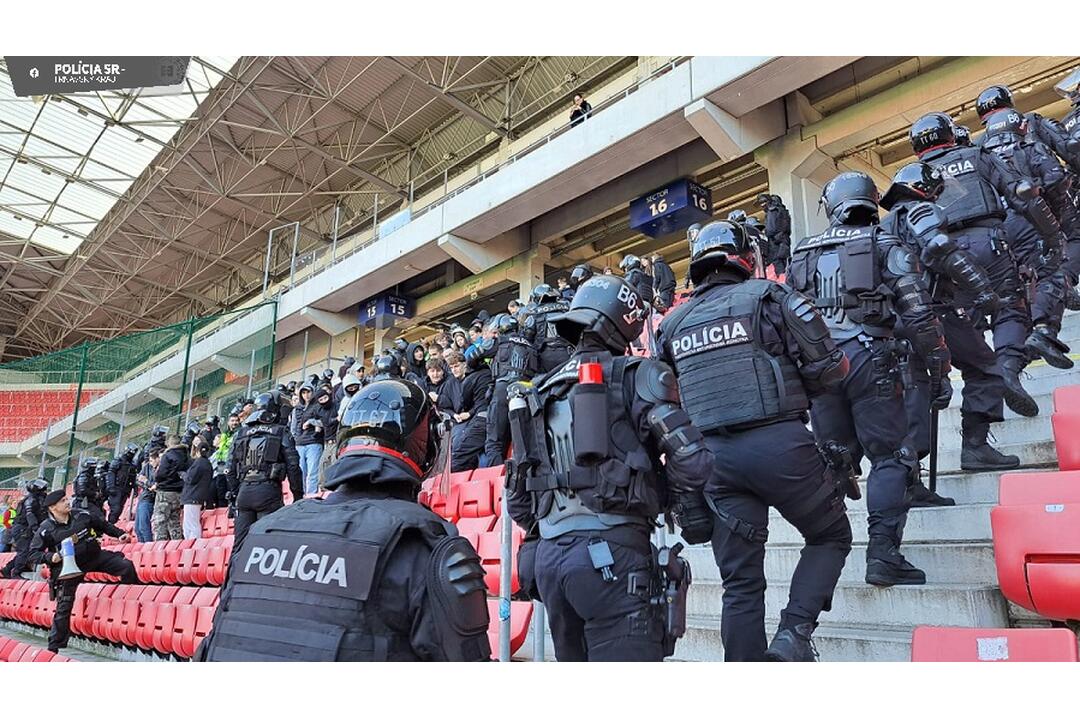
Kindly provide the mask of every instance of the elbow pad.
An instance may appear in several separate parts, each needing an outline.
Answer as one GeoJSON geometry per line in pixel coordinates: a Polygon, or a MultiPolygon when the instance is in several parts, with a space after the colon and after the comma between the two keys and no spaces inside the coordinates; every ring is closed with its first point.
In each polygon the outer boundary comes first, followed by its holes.
{"type": "Polygon", "coordinates": [[[692,425],[689,416],[680,406],[670,403],[655,405],[648,413],[647,420],[650,431],[663,451],[669,456],[689,456],[706,449],[702,432],[692,425]]]}
{"type": "Polygon", "coordinates": [[[956,249],[945,257],[940,266],[946,275],[962,290],[977,295],[994,291],[991,282],[986,272],[967,251],[956,249]]]}
{"type": "Polygon", "coordinates": [[[487,635],[489,620],[486,597],[485,572],[471,543],[463,537],[455,535],[442,538],[433,546],[429,562],[428,586],[429,596],[428,608],[440,632],[441,645],[447,661],[478,661],[490,658],[490,647],[487,635]]]}
{"type": "Polygon", "coordinates": [[[920,278],[914,275],[907,274],[901,276],[897,279],[895,293],[898,306],[904,314],[926,315],[931,313],[931,300],[924,284],[920,278]]]}

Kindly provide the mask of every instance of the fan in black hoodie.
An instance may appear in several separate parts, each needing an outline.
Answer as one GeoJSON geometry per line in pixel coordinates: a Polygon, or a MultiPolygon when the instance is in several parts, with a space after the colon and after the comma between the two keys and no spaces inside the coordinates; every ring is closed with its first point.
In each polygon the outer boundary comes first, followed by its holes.
{"type": "Polygon", "coordinates": [[[458,380],[452,376],[448,376],[445,370],[445,363],[439,358],[432,358],[426,362],[426,373],[421,386],[429,396],[438,410],[448,416],[453,415],[460,395],[460,386],[458,380]]]}
{"type": "Polygon", "coordinates": [[[491,372],[486,363],[482,363],[475,369],[469,369],[463,355],[458,352],[451,356],[449,363],[454,378],[459,384],[459,391],[454,410],[455,425],[452,432],[451,472],[456,472],[477,469],[486,439],[486,418],[493,384],[491,372]]]}
{"type": "Polygon", "coordinates": [[[409,344],[406,351],[405,364],[405,368],[406,374],[410,372],[414,374],[422,381],[426,376],[426,351],[423,345],[417,341],[409,344]]]}

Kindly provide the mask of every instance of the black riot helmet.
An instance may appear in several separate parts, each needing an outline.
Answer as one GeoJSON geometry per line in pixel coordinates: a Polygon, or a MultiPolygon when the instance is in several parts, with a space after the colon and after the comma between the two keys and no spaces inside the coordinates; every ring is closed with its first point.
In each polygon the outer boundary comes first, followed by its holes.
{"type": "Polygon", "coordinates": [[[582,334],[587,331],[595,334],[616,354],[624,353],[631,342],[641,334],[644,323],[644,301],[632,287],[622,279],[612,275],[593,276],[580,286],[575,294],[568,311],[549,317],[559,335],[575,344],[579,342],[582,334]]]}
{"type": "Polygon", "coordinates": [[[309,385],[311,389],[317,388],[320,383],[321,377],[317,374],[311,374],[305,379],[305,384],[309,385]]]}
{"type": "Polygon", "coordinates": [[[950,117],[946,113],[934,112],[924,115],[914,122],[909,132],[909,139],[914,152],[919,157],[932,150],[956,145],[955,134],[955,127],[950,117]]]}
{"type": "Polygon", "coordinates": [[[560,295],[550,284],[544,283],[534,288],[530,295],[530,299],[533,303],[540,304],[548,302],[553,302],[559,299],[560,295]]]}
{"type": "Polygon", "coordinates": [[[755,204],[759,207],[765,208],[770,204],[771,196],[767,193],[759,193],[755,200],[755,204]]]}
{"type": "Polygon", "coordinates": [[[873,218],[877,217],[879,194],[876,186],[870,176],[861,172],[843,172],[836,177],[825,186],[820,202],[824,207],[831,222],[835,224],[847,224],[852,218],[852,213],[861,210],[866,211],[873,218]]]}
{"type": "Polygon", "coordinates": [[[399,351],[403,353],[407,351],[409,343],[403,338],[398,338],[394,340],[394,348],[399,351]]]}
{"type": "Polygon", "coordinates": [[[386,354],[380,356],[374,360],[374,373],[376,376],[397,377],[401,377],[401,369],[396,357],[392,355],[386,354]]]}
{"type": "Polygon", "coordinates": [[[49,489],[49,484],[46,479],[42,477],[38,477],[28,483],[26,488],[29,493],[34,494],[43,494],[49,489]]]}
{"type": "Polygon", "coordinates": [[[595,274],[589,265],[581,264],[574,267],[569,277],[569,286],[576,291],[582,284],[595,274]]]}
{"type": "Polygon", "coordinates": [[[972,143],[968,126],[958,125],[954,125],[954,136],[956,145],[966,147],[971,147],[973,143],[972,143]]]}
{"type": "Polygon", "coordinates": [[[323,371],[321,378],[323,382],[328,383],[332,382],[336,374],[332,369],[328,368],[323,371]]]}
{"type": "Polygon", "coordinates": [[[620,262],[619,267],[625,274],[635,269],[640,269],[641,265],[640,257],[630,254],[624,257],[620,262]]]}
{"type": "Polygon", "coordinates": [[[128,443],[123,453],[122,452],[122,457],[129,462],[131,462],[139,452],[139,446],[134,443],[128,443]]]}
{"type": "Polygon", "coordinates": [[[756,216],[748,216],[743,226],[749,230],[756,231],[761,234],[764,234],[765,226],[756,216]]]}
{"type": "Polygon", "coordinates": [[[743,227],[739,224],[728,220],[711,222],[704,226],[692,243],[689,270],[690,277],[695,286],[701,284],[711,271],[724,267],[731,267],[748,279],[753,275],[756,264],[754,249],[743,227]]]}
{"type": "Polygon", "coordinates": [[[741,224],[747,222],[747,215],[745,211],[740,209],[731,211],[728,215],[727,220],[731,222],[741,224]]]}
{"type": "Polygon", "coordinates": [[[1054,86],[1055,91],[1064,98],[1074,105],[1080,104],[1080,66],[1071,72],[1054,86]]]}
{"type": "Polygon", "coordinates": [[[979,117],[985,124],[987,120],[987,116],[998,110],[1005,109],[1014,108],[1013,96],[1010,90],[1005,85],[992,85],[980,93],[976,101],[976,110],[979,117]]]}
{"type": "Polygon", "coordinates": [[[945,185],[944,178],[938,170],[928,164],[920,162],[915,162],[904,166],[897,171],[892,180],[892,184],[880,200],[880,204],[885,210],[890,210],[899,202],[907,200],[914,201],[934,201],[943,193],[945,185]]]}
{"type": "Polygon", "coordinates": [[[1027,123],[1023,115],[1014,109],[1005,109],[992,112],[983,119],[986,127],[986,133],[983,146],[990,148],[1019,142],[1027,132],[1027,123]]]}
{"type": "Polygon", "coordinates": [[[507,313],[501,313],[496,317],[494,327],[499,335],[506,335],[518,331],[519,325],[516,317],[507,313]]]}
{"type": "Polygon", "coordinates": [[[168,428],[162,425],[158,425],[153,428],[151,435],[152,439],[160,439],[163,441],[166,437],[168,433],[168,428]]]}
{"type": "Polygon", "coordinates": [[[254,401],[254,408],[245,423],[250,425],[257,424],[274,424],[278,422],[280,410],[277,393],[265,392],[259,394],[254,401]]]}
{"type": "Polygon", "coordinates": [[[99,459],[92,457],[83,459],[82,468],[85,471],[91,471],[96,468],[99,459]]]}
{"type": "MultiPolygon", "coordinates": [[[[438,455],[439,446],[438,417],[427,394],[414,383],[401,380],[379,380],[371,383],[354,395],[343,415],[337,437],[338,459],[355,456],[374,456],[393,459],[406,466],[419,484],[430,471],[438,455]]],[[[347,479],[332,476],[336,482],[328,479],[325,487],[332,489],[347,479]]]]}

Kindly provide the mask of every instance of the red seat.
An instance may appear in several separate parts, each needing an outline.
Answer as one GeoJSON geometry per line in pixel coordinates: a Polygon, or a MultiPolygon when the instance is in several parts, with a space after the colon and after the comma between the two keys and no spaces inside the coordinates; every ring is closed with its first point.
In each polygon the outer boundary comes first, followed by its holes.
{"type": "MultiPolygon", "coordinates": [[[[499,595],[501,564],[501,536],[502,521],[501,517],[492,530],[479,535],[477,549],[483,567],[485,571],[485,581],[490,595],[499,595]]],[[[517,572],[517,556],[518,550],[524,538],[524,531],[514,523],[512,529],[511,552],[511,592],[515,593],[521,588],[517,572]]]]}
{"type": "MultiPolygon", "coordinates": [[[[510,606],[510,643],[511,655],[521,647],[527,636],[533,611],[533,603],[526,601],[511,601],[510,606]]],[[[500,616],[499,611],[500,599],[488,599],[489,623],[488,636],[493,658],[498,658],[500,630],[500,616]]]]}
{"type": "Polygon", "coordinates": [[[105,639],[105,631],[108,615],[112,608],[112,599],[114,595],[120,596],[119,590],[127,590],[126,586],[106,584],[101,586],[100,591],[88,606],[83,635],[100,639],[105,639]]]}
{"type": "Polygon", "coordinates": [[[18,643],[16,640],[6,637],[0,637],[0,662],[8,662],[8,657],[18,643]]]}
{"type": "Polygon", "coordinates": [[[481,479],[457,485],[457,492],[458,505],[457,518],[478,518],[496,515],[493,504],[492,485],[485,479],[481,479]]]}
{"type": "Polygon", "coordinates": [[[147,583],[162,583],[162,575],[165,563],[166,553],[165,547],[169,541],[159,541],[149,544],[143,552],[142,564],[145,570],[145,577],[140,574],[140,580],[147,583]]]}
{"type": "Polygon", "coordinates": [[[178,608],[191,604],[199,588],[187,587],[179,588],[175,596],[168,602],[158,603],[152,635],[152,648],[163,654],[170,654],[174,651],[173,642],[178,608]]]}
{"type": "MultiPolygon", "coordinates": [[[[182,657],[189,658],[193,655],[199,639],[206,635],[197,636],[197,630],[200,625],[199,621],[200,613],[209,610],[211,619],[218,598],[219,588],[215,587],[207,587],[198,589],[190,604],[177,606],[173,630],[172,647],[173,652],[182,657]]],[[[208,633],[209,628],[205,619],[202,624],[208,633]]]]}
{"type": "Polygon", "coordinates": [[[232,543],[232,536],[224,538],[217,545],[206,548],[201,565],[197,565],[191,572],[191,581],[197,585],[223,585],[226,577],[229,559],[231,555],[232,543]]]}
{"type": "Polygon", "coordinates": [[[489,516],[485,517],[463,517],[457,521],[456,526],[459,534],[467,539],[474,547],[477,547],[479,535],[490,531],[497,519],[494,516],[489,516]]]}
{"type": "Polygon", "coordinates": [[[1053,413],[1080,414],[1080,385],[1069,385],[1056,388],[1053,393],[1053,413]]]}
{"type": "Polygon", "coordinates": [[[1042,473],[1010,473],[1002,475],[999,487],[999,504],[991,512],[995,560],[1001,591],[1007,599],[1043,616],[1056,620],[1080,619],[1080,471],[1042,473]]]}
{"type": "Polygon", "coordinates": [[[24,643],[17,643],[9,655],[8,662],[18,662],[22,661],[24,657],[32,648],[28,645],[24,643]]]}
{"type": "Polygon", "coordinates": [[[52,652],[47,649],[44,649],[39,651],[32,661],[37,662],[51,662],[57,657],[56,653],[52,652]]]}
{"type": "Polygon", "coordinates": [[[915,629],[912,638],[912,662],[975,662],[984,661],[1029,662],[1078,662],[1077,637],[1066,628],[1036,629],[960,628],[921,626],[915,629]]]}
{"type": "Polygon", "coordinates": [[[1064,471],[1071,471],[1080,470],[1080,408],[1075,408],[1067,412],[1056,412],[1051,416],[1051,420],[1059,468],[1064,471]]]}
{"type": "Polygon", "coordinates": [[[138,618],[134,635],[135,643],[139,648],[149,651],[154,648],[154,636],[159,608],[167,604],[173,599],[180,588],[164,586],[157,589],[158,591],[141,603],[138,618]]]}
{"type": "Polygon", "coordinates": [[[168,584],[178,584],[177,572],[181,556],[184,550],[190,549],[196,541],[195,539],[186,539],[188,540],[171,541],[166,548],[166,554],[165,563],[161,574],[163,583],[168,584]]]}

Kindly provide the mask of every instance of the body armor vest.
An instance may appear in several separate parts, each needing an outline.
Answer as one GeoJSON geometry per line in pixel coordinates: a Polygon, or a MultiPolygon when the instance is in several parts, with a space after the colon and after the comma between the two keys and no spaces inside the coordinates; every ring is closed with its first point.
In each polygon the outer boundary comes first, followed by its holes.
{"type": "Polygon", "coordinates": [[[16,527],[27,528],[31,531],[36,531],[37,527],[30,527],[30,516],[32,516],[40,521],[43,517],[43,509],[42,504],[43,496],[31,493],[25,497],[19,505],[16,516],[12,524],[16,527]]]}
{"type": "Polygon", "coordinates": [[[734,430],[797,416],[808,409],[809,402],[797,368],[788,357],[771,355],[760,344],[760,325],[764,298],[771,293],[773,284],[766,280],[749,280],[736,285],[718,285],[705,289],[688,303],[685,310],[679,309],[665,327],[665,340],[677,374],[681,403],[695,426],[703,432],[724,428],[734,430]]]}
{"type": "Polygon", "coordinates": [[[528,477],[526,488],[535,498],[538,518],[549,525],[567,515],[593,514],[599,522],[582,524],[568,529],[595,529],[630,523],[650,525],[661,509],[658,480],[650,455],[639,439],[629,412],[631,399],[626,397],[625,377],[627,369],[640,362],[641,358],[621,357],[613,358],[609,352],[580,354],[543,380],[539,388],[548,453],[551,460],[552,473],[528,477]],[[595,465],[583,466],[576,463],[572,429],[575,422],[597,423],[596,419],[573,417],[571,393],[578,380],[578,367],[581,362],[597,362],[601,364],[606,388],[606,429],[608,440],[608,456],[595,465]]]}
{"type": "Polygon", "coordinates": [[[247,426],[245,431],[234,440],[237,446],[233,451],[237,453],[239,458],[238,477],[243,482],[280,481],[285,477],[284,455],[282,449],[282,437],[287,430],[279,424],[258,424],[247,426]]]}
{"type": "Polygon", "coordinates": [[[837,225],[818,235],[803,239],[792,252],[792,260],[788,272],[788,283],[813,300],[835,340],[843,341],[863,333],[872,337],[889,337],[895,320],[890,291],[882,282],[877,245],[878,226],[860,227],[837,225]]]}
{"type": "Polygon", "coordinates": [[[538,350],[542,349],[544,345],[551,343],[570,346],[569,342],[557,334],[548,321],[549,315],[566,312],[569,308],[569,301],[561,300],[538,305],[532,309],[526,322],[533,335],[533,343],[538,350]]]}
{"type": "Polygon", "coordinates": [[[537,364],[536,351],[528,341],[519,334],[503,335],[496,340],[497,346],[492,363],[492,375],[495,380],[514,380],[531,378],[536,372],[538,368],[537,364]]]}
{"type": "Polygon", "coordinates": [[[1071,138],[1080,139],[1080,106],[1074,108],[1062,119],[1062,126],[1071,138]]]}
{"type": "Polygon", "coordinates": [[[302,501],[283,508],[254,525],[230,563],[227,593],[214,618],[212,636],[207,638],[204,659],[223,661],[418,661],[407,634],[391,630],[381,617],[376,595],[386,563],[405,533],[418,534],[430,547],[454,532],[448,523],[413,501],[382,499],[353,499],[332,505],[317,501],[302,501]]]}
{"type": "Polygon", "coordinates": [[[128,492],[134,485],[136,474],[136,468],[134,464],[125,460],[119,459],[114,459],[111,464],[111,471],[107,478],[107,482],[109,486],[106,490],[111,494],[128,492]],[[112,481],[108,481],[109,477],[112,481]]]}
{"type": "Polygon", "coordinates": [[[946,211],[950,230],[960,229],[981,220],[1006,218],[1005,208],[996,190],[978,173],[979,155],[983,150],[978,147],[957,146],[933,158],[924,157],[924,161],[940,171],[945,176],[955,181],[946,183],[945,190],[936,202],[946,211]]]}

